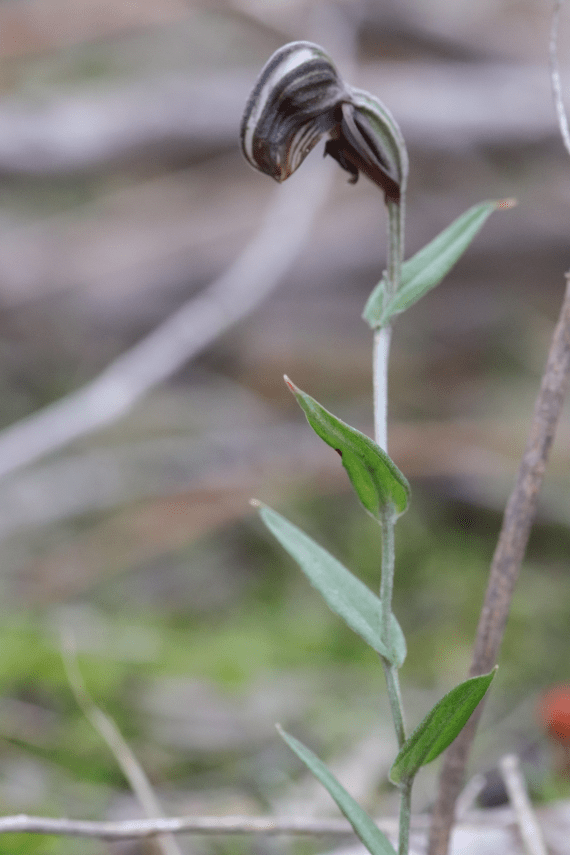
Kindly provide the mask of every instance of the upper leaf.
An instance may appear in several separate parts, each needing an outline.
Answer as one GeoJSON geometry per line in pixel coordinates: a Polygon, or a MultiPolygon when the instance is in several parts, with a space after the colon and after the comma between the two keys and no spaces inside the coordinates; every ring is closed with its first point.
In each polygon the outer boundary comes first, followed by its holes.
{"type": "Polygon", "coordinates": [[[391,650],[387,649],[382,640],[380,632],[382,605],[381,600],[359,579],[323,548],[297,527],[267,506],[260,505],[260,516],[269,529],[299,565],[311,583],[321,594],[331,609],[337,614],[376,651],[399,668],[404,662],[406,655],[406,646],[403,633],[395,617],[391,616],[390,634],[391,650]]]}
{"type": "Polygon", "coordinates": [[[393,298],[386,302],[385,297],[386,279],[385,275],[373,291],[363,312],[363,317],[372,328],[384,327],[393,316],[407,309],[433,288],[440,283],[468,247],[491,213],[496,210],[509,208],[516,204],[511,200],[501,200],[484,202],[469,209],[410,259],[403,263],[401,274],[401,286],[393,298]]]}
{"type": "Polygon", "coordinates": [[[406,510],[409,502],[410,488],[408,481],[386,453],[369,437],[337,418],[321,406],[317,401],[297,387],[286,377],[286,383],[295,396],[313,430],[330,446],[339,453],[350,480],[364,508],[378,520],[383,511],[391,511],[396,518],[406,510]]]}
{"type": "Polygon", "coordinates": [[[309,749],[278,726],[278,730],[283,739],[328,791],[331,796],[350,823],[359,838],[371,855],[396,855],[394,848],[388,839],[371,818],[350,795],[333,775],[324,763],[309,749]]]}
{"type": "Polygon", "coordinates": [[[390,770],[390,778],[395,783],[413,779],[420,767],[437,758],[450,744],[464,727],[473,712],[484,696],[497,670],[496,666],[490,673],[468,679],[454,688],[437,703],[406,741],[400,750],[390,770]]]}

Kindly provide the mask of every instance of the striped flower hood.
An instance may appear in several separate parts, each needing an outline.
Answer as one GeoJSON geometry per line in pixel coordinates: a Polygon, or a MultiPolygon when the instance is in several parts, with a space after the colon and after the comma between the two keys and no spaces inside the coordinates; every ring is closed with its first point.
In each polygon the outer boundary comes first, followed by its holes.
{"type": "Polygon", "coordinates": [[[324,153],[333,157],[350,174],[353,184],[361,171],[382,189],[389,200],[399,202],[400,189],[407,172],[407,155],[401,132],[388,110],[375,98],[362,90],[354,89],[343,81],[330,58],[322,48],[310,42],[301,41],[284,45],[271,57],[263,69],[248,100],[240,129],[241,148],[248,162],[256,169],[282,182],[295,171],[321,138],[328,135],[324,153]]]}

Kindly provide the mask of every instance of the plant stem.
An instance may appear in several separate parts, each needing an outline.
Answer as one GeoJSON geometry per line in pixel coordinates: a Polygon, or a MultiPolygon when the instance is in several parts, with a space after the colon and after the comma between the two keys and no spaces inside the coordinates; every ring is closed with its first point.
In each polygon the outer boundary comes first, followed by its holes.
{"type": "Polygon", "coordinates": [[[413,778],[401,784],[400,789],[399,837],[398,850],[398,855],[408,855],[409,847],[409,839],[411,812],[411,794],[413,782],[413,778]]]}
{"type": "MultiPolygon", "coordinates": [[[[391,649],[390,634],[390,627],[392,619],[392,600],[395,563],[394,533],[395,519],[393,511],[389,508],[383,510],[380,520],[382,537],[382,570],[380,592],[382,607],[381,638],[386,648],[391,649]]],[[[402,699],[400,690],[398,669],[396,665],[382,657],[382,660],[391,712],[399,748],[405,743],[405,730],[402,699]]],[[[411,806],[411,792],[412,780],[400,786],[399,855],[408,855],[408,846],[411,806]]]]}
{"type": "MultiPolygon", "coordinates": [[[[383,450],[387,452],[387,412],[388,390],[388,370],[391,329],[389,324],[376,330],[374,335],[373,352],[373,381],[375,436],[376,442],[383,450]]],[[[403,184],[400,204],[387,200],[388,222],[387,261],[385,302],[389,301],[399,288],[401,277],[401,267],[403,255],[405,184],[403,184]]]]}
{"type": "MultiPolygon", "coordinates": [[[[387,451],[387,411],[388,389],[388,367],[391,330],[389,325],[375,331],[373,355],[375,440],[383,450],[387,451]]],[[[386,647],[390,648],[390,631],[392,616],[392,599],[395,559],[394,544],[394,529],[395,521],[393,513],[389,508],[382,512],[380,521],[382,537],[382,555],[380,596],[382,603],[382,614],[381,637],[386,647]]],[[[405,183],[403,183],[400,204],[387,200],[388,218],[387,284],[386,293],[387,301],[397,291],[400,283],[403,248],[405,183]]],[[[397,666],[383,659],[383,665],[394,726],[399,746],[405,741],[404,719],[397,666]]]]}
{"type": "MultiPolygon", "coordinates": [[[[380,597],[382,604],[382,622],[380,630],[383,644],[389,649],[391,648],[390,631],[392,616],[392,597],[395,562],[394,535],[394,516],[392,510],[383,510],[380,521],[382,537],[382,569],[380,591],[380,597]]],[[[404,719],[397,667],[386,659],[382,659],[392,717],[399,747],[401,747],[405,739],[404,719]]]]}
{"type": "MultiPolygon", "coordinates": [[[[375,434],[376,441],[383,450],[387,452],[387,412],[388,390],[388,370],[391,329],[389,324],[376,330],[374,335],[373,354],[373,378],[375,434]]],[[[387,303],[395,294],[400,286],[403,255],[405,204],[405,181],[401,189],[401,199],[398,204],[387,199],[388,223],[386,290],[384,298],[387,303]]]]}
{"type": "Polygon", "coordinates": [[[391,326],[385,326],[375,331],[373,346],[373,372],[374,380],[373,387],[375,434],[375,440],[382,449],[387,452],[387,401],[388,379],[388,364],[391,334],[391,326]]]}
{"type": "MultiPolygon", "coordinates": [[[[387,452],[388,365],[391,334],[391,327],[387,325],[375,331],[373,350],[373,380],[375,439],[379,446],[387,452]]],[[[394,534],[395,518],[391,507],[382,511],[380,520],[382,541],[382,553],[380,595],[382,605],[381,638],[387,648],[391,649],[390,634],[392,618],[392,599],[395,563],[394,534]]],[[[404,179],[401,190],[401,200],[399,204],[387,200],[388,216],[388,243],[385,299],[389,300],[397,291],[400,285],[403,252],[405,185],[404,179]]],[[[382,657],[383,665],[392,717],[399,748],[405,741],[405,730],[403,708],[397,666],[382,657]]],[[[408,849],[411,803],[411,780],[401,787],[398,855],[408,855],[408,849]]]]}
{"type": "Polygon", "coordinates": [[[388,220],[388,240],[386,301],[390,300],[395,294],[400,286],[401,276],[401,268],[403,257],[404,231],[405,201],[405,187],[402,186],[402,195],[399,203],[387,200],[388,220]]]}

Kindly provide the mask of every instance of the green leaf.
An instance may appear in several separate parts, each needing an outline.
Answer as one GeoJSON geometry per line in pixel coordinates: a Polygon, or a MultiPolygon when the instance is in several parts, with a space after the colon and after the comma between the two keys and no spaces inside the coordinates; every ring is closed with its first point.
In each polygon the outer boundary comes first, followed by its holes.
{"type": "Polygon", "coordinates": [[[410,492],[410,486],[407,480],[390,458],[372,439],[337,418],[321,406],[317,401],[294,385],[286,376],[286,383],[295,396],[313,430],[330,446],[339,453],[350,480],[363,506],[375,519],[379,519],[382,511],[390,510],[396,518],[407,509],[410,492]]]}
{"type": "Polygon", "coordinates": [[[440,283],[468,247],[492,212],[498,209],[508,209],[516,203],[512,200],[501,200],[481,203],[469,209],[410,259],[403,263],[401,274],[401,285],[394,297],[385,304],[386,275],[373,291],[363,312],[363,317],[372,328],[384,327],[393,316],[402,312],[411,306],[434,287],[440,283]]]}
{"type": "Polygon", "coordinates": [[[373,855],[396,855],[395,850],[388,839],[371,818],[358,804],[333,775],[324,763],[309,749],[296,739],[277,726],[279,733],[292,750],[324,786],[352,826],[356,834],[367,849],[373,855]]]}
{"type": "Polygon", "coordinates": [[[450,744],[464,727],[473,712],[484,696],[497,670],[497,665],[490,673],[471,678],[455,687],[437,703],[402,746],[390,770],[390,778],[395,783],[413,779],[420,767],[437,758],[450,744]]]}
{"type": "Polygon", "coordinates": [[[301,530],[268,506],[259,505],[259,513],[265,524],[300,567],[311,583],[321,594],[332,611],[338,615],[378,653],[399,668],[404,662],[406,655],[406,647],[404,635],[394,615],[391,620],[391,650],[387,649],[381,639],[380,631],[382,604],[380,599],[359,579],[327,551],[301,530]]]}

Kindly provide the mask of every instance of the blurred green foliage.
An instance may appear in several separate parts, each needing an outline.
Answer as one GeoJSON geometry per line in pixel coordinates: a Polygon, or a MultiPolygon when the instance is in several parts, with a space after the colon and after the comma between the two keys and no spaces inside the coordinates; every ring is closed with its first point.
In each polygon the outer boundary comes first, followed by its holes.
{"type": "MultiPolygon", "coordinates": [[[[202,772],[216,768],[216,781],[224,780],[224,753],[214,765],[202,754],[156,750],[147,714],[137,708],[140,691],[148,682],[174,676],[215,682],[230,698],[269,672],[314,671],[337,675],[340,686],[352,673],[345,708],[333,711],[338,699],[316,699],[310,716],[324,729],[321,740],[333,739],[359,721],[359,705],[369,710],[375,694],[384,691],[379,682],[376,655],[325,606],[290,559],[253,518],[226,528],[223,534],[225,559],[233,552],[246,580],[229,606],[217,610],[186,606],[173,610],[158,597],[154,609],[121,595],[121,586],[136,587],[136,567],[128,581],[116,579],[111,583],[112,595],[100,585],[92,593],[92,605],[104,613],[107,638],[79,654],[79,664],[91,697],[114,719],[153,779],[192,788],[202,772]],[[143,639],[146,631],[155,642],[148,656],[121,659],[119,638],[143,639]],[[158,768],[152,769],[152,757],[159,756],[158,768]]],[[[394,608],[407,637],[409,653],[402,674],[405,685],[441,690],[464,677],[500,519],[497,514],[450,499],[434,503],[428,487],[415,486],[410,510],[397,525],[397,566],[394,608]]],[[[24,809],[49,815],[97,816],[113,793],[129,790],[113,756],[78,708],[66,680],[52,611],[47,608],[6,613],[0,621],[0,698],[16,700],[48,713],[46,727],[10,729],[10,714],[0,706],[5,738],[2,750],[4,768],[24,756],[38,764],[50,782],[40,802],[24,809]]],[[[508,626],[490,714],[500,717],[548,683],[567,680],[568,603],[570,599],[570,581],[565,566],[570,536],[564,528],[539,524],[532,539],[508,626]]],[[[375,588],[377,583],[380,540],[375,523],[366,516],[350,493],[291,501],[283,511],[375,588]]],[[[95,851],[87,841],[74,849],[68,840],[0,836],[0,853],[95,851]]],[[[179,552],[191,575],[193,562],[210,549],[216,556],[218,533],[179,552]]],[[[543,796],[560,792],[550,778],[544,778],[543,796]]]]}

